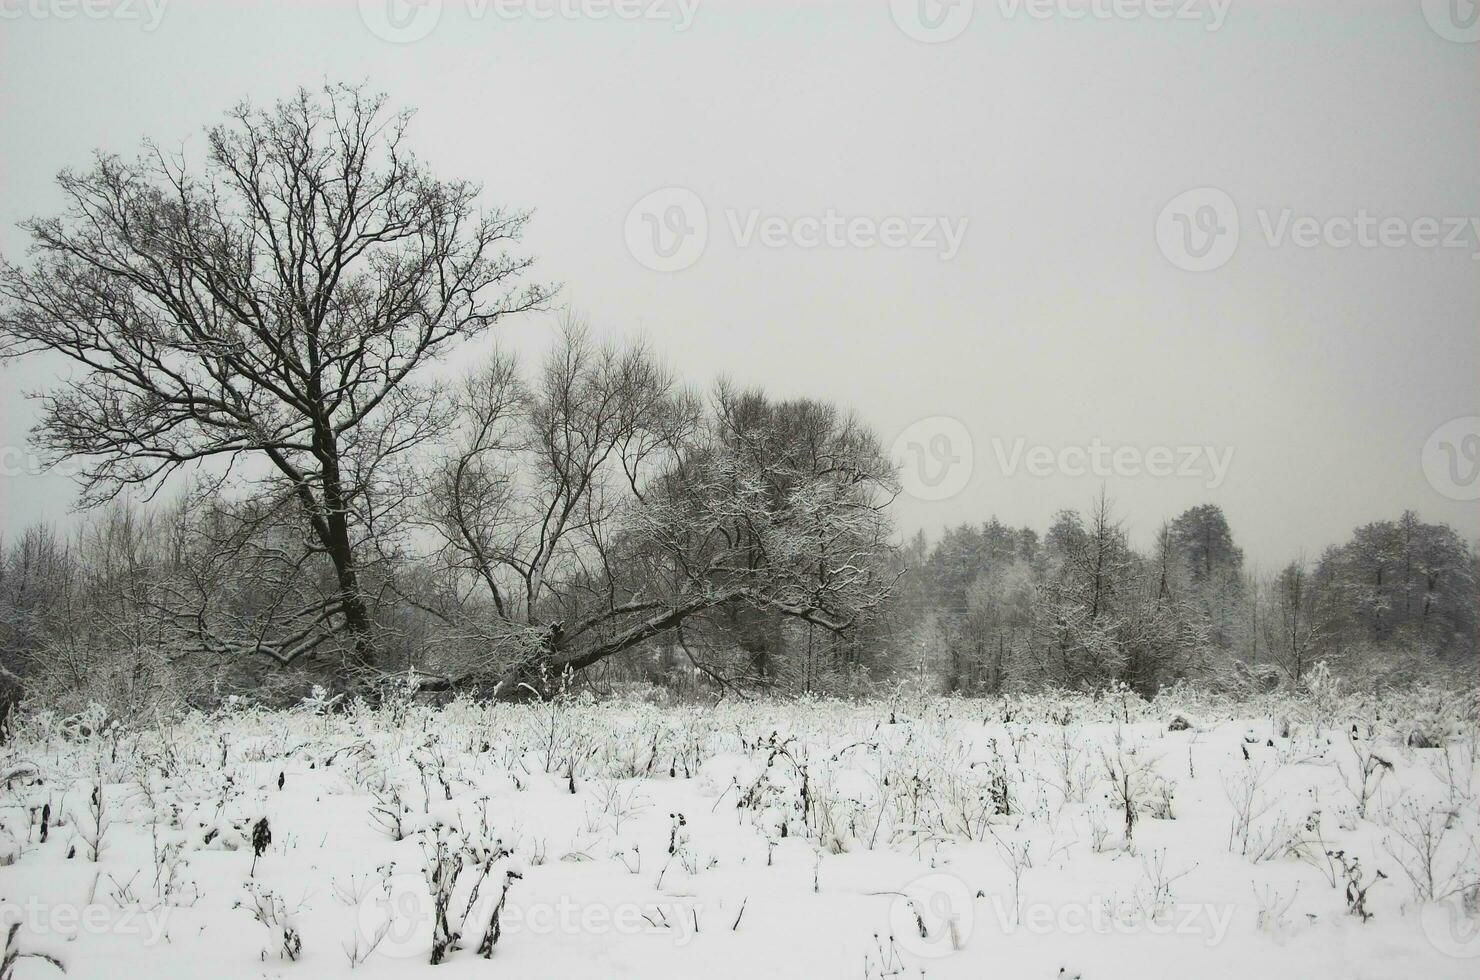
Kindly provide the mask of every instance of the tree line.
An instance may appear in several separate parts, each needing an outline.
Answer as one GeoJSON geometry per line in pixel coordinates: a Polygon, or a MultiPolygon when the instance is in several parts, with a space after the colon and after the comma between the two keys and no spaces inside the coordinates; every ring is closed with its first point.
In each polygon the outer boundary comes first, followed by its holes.
{"type": "Polygon", "coordinates": [[[1319,662],[1366,684],[1473,675],[1477,663],[1476,612],[1480,573],[1474,548],[1449,526],[1425,523],[1413,512],[1358,527],[1348,542],[1327,548],[1314,562],[1295,560],[1268,574],[1249,568],[1221,509],[1211,503],[1194,507],[1159,527],[1150,550],[1137,551],[1103,493],[1086,512],[1060,511],[1045,535],[992,521],[950,529],[932,547],[919,535],[905,549],[912,570],[897,599],[911,611],[919,649],[950,689],[983,694],[1046,684],[1096,690],[1120,683],[1145,694],[1179,681],[1212,683],[1238,690],[1268,689],[1281,684],[1299,686],[1319,662]]]}
{"type": "Polygon", "coordinates": [[[569,315],[541,362],[526,365],[488,341],[507,318],[550,308],[558,288],[538,281],[520,242],[529,213],[481,205],[481,187],[432,175],[405,142],[411,116],[361,88],[331,84],[268,107],[236,107],[193,155],[147,143],[132,160],[101,152],[87,169],[59,174],[64,212],[25,223],[32,247],[26,263],[0,262],[0,355],[64,365],[40,401],[33,441],[51,460],[73,464],[92,521],[70,535],[33,527],[7,541],[0,564],[0,673],[9,688],[95,694],[126,705],[296,690],[311,681],[354,692],[416,676],[419,689],[544,697],[569,685],[647,680],[712,689],[852,690],[899,675],[965,692],[1032,684],[1156,686],[1179,679],[1278,668],[1297,681],[1315,660],[1393,645],[1443,662],[1474,653],[1474,554],[1453,532],[1405,515],[1396,525],[1371,526],[1309,570],[1296,564],[1268,582],[1249,575],[1217,508],[1197,508],[1167,525],[1152,555],[1135,553],[1105,500],[1085,515],[1063,512],[1044,536],[991,524],[900,547],[887,509],[898,488],[894,466],[867,425],[835,405],[680,379],[644,343],[604,343],[569,315]]]}

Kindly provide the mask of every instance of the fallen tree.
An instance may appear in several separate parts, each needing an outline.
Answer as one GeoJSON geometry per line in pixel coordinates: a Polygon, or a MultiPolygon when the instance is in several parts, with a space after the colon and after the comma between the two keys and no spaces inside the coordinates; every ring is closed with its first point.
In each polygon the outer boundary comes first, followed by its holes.
{"type": "Polygon", "coordinates": [[[844,637],[881,606],[894,582],[886,563],[892,529],[882,509],[893,495],[893,467],[858,420],[813,401],[776,402],[722,385],[705,401],[680,388],[644,348],[598,347],[580,327],[570,326],[533,384],[524,384],[510,359],[496,356],[462,391],[460,440],[425,486],[426,522],[441,542],[434,557],[465,590],[446,604],[447,618],[483,635],[485,654],[436,685],[491,685],[504,697],[544,694],[566,676],[643,645],[715,609],[741,607],[809,624],[844,637]]]}

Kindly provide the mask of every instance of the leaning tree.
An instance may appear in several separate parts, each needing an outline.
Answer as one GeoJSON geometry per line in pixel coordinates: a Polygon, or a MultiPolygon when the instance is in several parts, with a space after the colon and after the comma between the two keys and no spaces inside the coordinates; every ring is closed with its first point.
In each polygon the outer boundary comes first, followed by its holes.
{"type": "Polygon", "coordinates": [[[699,618],[728,610],[783,617],[845,637],[877,610],[895,581],[887,562],[893,530],[883,509],[894,494],[894,469],[864,425],[829,406],[810,401],[774,402],[757,393],[720,389],[706,401],[681,388],[645,349],[596,345],[579,327],[568,329],[534,381],[523,381],[511,358],[495,357],[461,392],[459,438],[425,485],[426,519],[439,541],[437,557],[457,593],[444,607],[463,635],[474,637],[473,652],[442,684],[496,682],[502,695],[545,694],[560,678],[674,633],[699,618]]]}
{"type": "Polygon", "coordinates": [[[507,251],[519,238],[528,213],[478,209],[476,185],[436,179],[404,144],[410,113],[389,110],[385,98],[354,87],[326,86],[263,109],[242,105],[210,131],[199,159],[148,144],[133,162],[100,153],[89,170],[58,176],[67,207],[62,216],[26,222],[32,243],[29,263],[0,265],[0,338],[9,357],[50,351],[69,360],[75,371],[40,396],[40,417],[32,436],[54,459],[78,463],[85,505],[133,491],[151,495],[185,468],[217,489],[231,482],[250,490],[252,521],[275,521],[262,549],[287,569],[323,568],[327,589],[276,609],[273,629],[238,632],[193,610],[200,638],[227,649],[265,653],[285,663],[337,649],[336,666],[348,672],[373,661],[375,607],[366,567],[381,550],[380,534],[404,499],[396,468],[451,420],[445,403],[423,375],[425,367],[506,315],[540,306],[550,291],[523,281],[532,260],[507,251]]]}

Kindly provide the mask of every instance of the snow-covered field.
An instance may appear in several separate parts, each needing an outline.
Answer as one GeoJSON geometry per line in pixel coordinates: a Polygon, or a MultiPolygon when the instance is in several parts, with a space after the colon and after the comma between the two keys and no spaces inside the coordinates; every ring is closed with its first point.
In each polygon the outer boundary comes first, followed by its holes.
{"type": "Polygon", "coordinates": [[[640,701],[515,706],[466,703],[267,711],[243,708],[157,725],[28,713],[4,744],[0,886],[16,980],[59,976],[51,956],[73,977],[186,978],[383,976],[984,977],[1016,978],[1473,977],[1479,968],[1475,698],[1272,697],[1236,705],[1183,692],[1147,704],[1131,695],[877,702],[757,702],[663,708],[640,701]]]}

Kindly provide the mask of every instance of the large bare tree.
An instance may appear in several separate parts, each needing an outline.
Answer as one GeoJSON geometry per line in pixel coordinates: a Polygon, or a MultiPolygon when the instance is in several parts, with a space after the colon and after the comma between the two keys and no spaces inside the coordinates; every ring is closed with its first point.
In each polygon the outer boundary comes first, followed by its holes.
{"type": "Polygon", "coordinates": [[[9,357],[53,351],[77,369],[43,395],[34,438],[54,459],[79,462],[84,503],[97,503],[130,489],[152,495],[175,473],[190,466],[218,487],[229,481],[251,484],[257,514],[292,517],[273,539],[287,565],[325,563],[333,586],[297,608],[281,610],[274,633],[235,637],[219,622],[199,631],[213,642],[291,662],[311,651],[339,649],[338,667],[349,671],[373,659],[373,606],[364,571],[388,517],[401,500],[392,471],[410,451],[443,429],[450,417],[422,369],[502,317],[541,305],[549,290],[522,282],[531,260],[510,253],[528,214],[477,208],[474,184],[436,179],[404,145],[410,113],[389,110],[385,98],[353,87],[327,86],[263,109],[242,105],[210,131],[199,159],[148,144],[133,162],[100,153],[89,170],[59,175],[66,213],[26,223],[33,245],[27,266],[0,265],[0,336],[9,357]]]}

